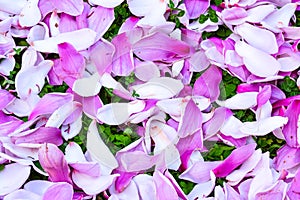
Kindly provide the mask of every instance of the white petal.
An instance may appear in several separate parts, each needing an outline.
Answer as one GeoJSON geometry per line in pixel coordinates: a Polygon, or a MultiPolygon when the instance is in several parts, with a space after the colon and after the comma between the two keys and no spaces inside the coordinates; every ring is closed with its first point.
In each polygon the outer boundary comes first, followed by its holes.
{"type": "Polygon", "coordinates": [[[285,72],[290,72],[296,70],[300,65],[300,59],[297,55],[297,57],[289,56],[291,57],[283,57],[278,59],[279,64],[280,62],[281,67],[280,71],[285,72]]]}
{"type": "Polygon", "coordinates": [[[246,19],[246,21],[254,23],[260,23],[263,19],[277,9],[276,8],[273,4],[269,4],[267,5],[262,5],[248,9],[247,11],[248,15],[246,19]]]}
{"type": "Polygon", "coordinates": [[[92,159],[95,161],[99,162],[100,164],[104,165],[112,170],[118,167],[118,163],[116,159],[109,149],[106,145],[101,138],[97,129],[97,126],[95,121],[92,121],[89,127],[89,129],[87,135],[87,148],[88,152],[92,155],[92,159]]]}
{"type": "Polygon", "coordinates": [[[103,7],[109,8],[113,8],[121,4],[124,0],[89,0],[88,2],[91,4],[95,5],[99,5],[103,7]]]}
{"type": "Polygon", "coordinates": [[[82,29],[71,32],[62,33],[54,37],[48,38],[44,40],[40,40],[32,42],[31,46],[36,50],[41,52],[54,53],[58,53],[58,49],[57,45],[65,42],[69,43],[78,51],[87,49],[89,47],[94,44],[96,36],[96,32],[90,29],[86,28],[82,29]],[[84,38],[86,39],[81,39],[84,38]]]}
{"type": "Polygon", "coordinates": [[[85,78],[77,79],[74,83],[72,89],[74,92],[83,97],[89,97],[97,95],[100,91],[101,87],[100,81],[100,77],[98,73],[94,73],[92,76],[85,78]]]}
{"type": "Polygon", "coordinates": [[[68,163],[85,162],[86,162],[86,160],[81,148],[76,142],[70,142],[67,146],[65,150],[65,158],[68,163]]]}
{"type": "Polygon", "coordinates": [[[5,168],[0,172],[0,196],[5,195],[18,189],[22,186],[29,176],[31,167],[18,164],[19,163],[15,163],[6,165],[5,164],[5,168]]]}
{"type": "Polygon", "coordinates": [[[217,103],[227,108],[232,109],[248,109],[254,107],[257,103],[256,99],[258,94],[258,92],[247,92],[243,93],[239,93],[232,97],[224,101],[217,101],[217,103]]]}
{"type": "Polygon", "coordinates": [[[245,43],[245,42],[238,41],[235,45],[235,48],[238,54],[242,57],[245,65],[250,72],[257,76],[262,77],[267,77],[275,75],[280,69],[281,68],[280,64],[275,58],[268,54],[245,43]]]}
{"type": "Polygon", "coordinates": [[[25,6],[22,10],[19,17],[19,22],[22,27],[30,27],[35,25],[40,21],[42,16],[41,15],[38,5],[39,0],[29,0],[25,6]]]}

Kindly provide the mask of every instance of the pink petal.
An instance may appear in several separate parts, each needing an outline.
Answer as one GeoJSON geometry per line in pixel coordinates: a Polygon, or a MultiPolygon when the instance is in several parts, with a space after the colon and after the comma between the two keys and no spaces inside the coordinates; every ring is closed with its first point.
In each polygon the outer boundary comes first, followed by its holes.
{"type": "MultiPolygon", "coordinates": [[[[77,30],[77,26],[76,21],[74,17],[64,13],[60,13],[60,19],[57,14],[56,15],[59,21],[52,23],[53,25],[53,29],[56,29],[58,34],[53,35],[52,30],[51,32],[53,37],[59,34],[60,33],[70,32],[75,31],[77,30]]],[[[51,24],[51,20],[52,16],[53,14],[54,16],[55,12],[53,12],[50,19],[50,26],[51,24]]]]}
{"type": "Polygon", "coordinates": [[[63,43],[68,43],[72,45],[77,51],[84,50],[94,44],[96,37],[96,32],[90,29],[86,28],[74,31],[65,33],[62,33],[54,37],[51,37],[44,40],[38,40],[31,43],[31,45],[36,51],[50,53],[58,53],[58,46],[56,45],[63,43]],[[82,38],[87,38],[83,41],[82,38]]]}
{"type": "Polygon", "coordinates": [[[5,167],[0,173],[0,179],[3,181],[0,181],[0,195],[2,196],[10,193],[20,188],[25,182],[28,178],[30,174],[30,171],[31,167],[18,164],[19,163],[15,163],[11,164],[5,165],[5,167]]]}
{"type": "Polygon", "coordinates": [[[222,20],[226,23],[230,24],[231,25],[236,25],[244,23],[246,20],[248,15],[246,10],[242,8],[238,7],[231,7],[233,8],[225,9],[223,10],[221,14],[222,20]]]}
{"type": "Polygon", "coordinates": [[[275,36],[272,32],[265,29],[259,28],[248,23],[243,23],[243,24],[236,26],[234,30],[244,39],[246,40],[248,44],[255,48],[256,48],[269,54],[274,54],[278,52],[278,46],[277,41],[275,36]],[[258,34],[261,37],[257,37],[258,34]]]}
{"type": "Polygon", "coordinates": [[[70,171],[70,170],[66,161],[64,157],[64,155],[56,145],[52,144],[47,144],[47,143],[41,146],[38,154],[40,163],[43,168],[49,175],[49,179],[54,182],[65,182],[72,183],[72,182],[69,175],[70,171]]]}
{"type": "Polygon", "coordinates": [[[1,98],[0,106],[0,110],[4,109],[7,105],[11,103],[15,98],[13,95],[6,90],[0,89],[0,100],[1,98]]]}
{"type": "Polygon", "coordinates": [[[267,77],[272,76],[277,74],[281,67],[279,62],[273,57],[270,55],[266,53],[247,44],[248,43],[238,41],[235,45],[235,48],[237,52],[243,59],[245,65],[250,72],[257,76],[262,77],[267,77]]]}
{"type": "Polygon", "coordinates": [[[217,177],[225,177],[229,174],[235,169],[239,166],[245,161],[254,153],[256,145],[257,144],[254,143],[243,146],[235,150],[220,164],[215,168],[212,170],[216,176],[217,177]]]}
{"type": "Polygon", "coordinates": [[[98,7],[93,7],[90,12],[91,13],[88,17],[88,20],[89,28],[93,30],[97,33],[97,36],[95,40],[97,41],[102,37],[112,24],[115,18],[114,15],[114,9],[97,6],[98,7]]]}
{"type": "Polygon", "coordinates": [[[143,170],[147,170],[154,166],[157,161],[159,157],[157,156],[153,156],[149,155],[144,152],[140,151],[134,151],[136,152],[132,152],[124,153],[120,158],[120,162],[121,160],[122,165],[126,171],[127,172],[138,172],[143,170]]]}
{"type": "Polygon", "coordinates": [[[293,148],[287,145],[284,145],[277,151],[277,155],[274,160],[275,168],[276,170],[281,171],[291,169],[298,165],[300,163],[300,159],[299,154],[300,156],[300,150],[297,148],[293,148]]]}
{"type": "Polygon", "coordinates": [[[6,195],[4,199],[7,200],[26,199],[35,200],[40,200],[41,198],[41,196],[29,191],[23,190],[25,189],[21,189],[10,193],[7,195],[6,195]]]}
{"type": "Polygon", "coordinates": [[[137,42],[133,45],[133,51],[135,55],[144,60],[151,61],[166,61],[177,60],[184,57],[188,56],[191,52],[192,51],[190,46],[184,42],[174,39],[164,34],[160,33],[157,33],[150,35],[143,38],[137,42]]]}
{"type": "Polygon", "coordinates": [[[183,85],[181,81],[167,77],[161,77],[157,78],[154,78],[149,81],[146,83],[138,85],[133,86],[132,89],[135,90],[136,94],[138,94],[140,99],[165,99],[170,98],[176,95],[183,89],[183,85]]]}
{"type": "Polygon", "coordinates": [[[15,14],[19,14],[26,4],[28,2],[25,0],[18,0],[14,1],[14,4],[10,4],[10,1],[8,0],[4,0],[0,1],[0,3],[1,11],[10,13],[15,14]]]}
{"type": "Polygon", "coordinates": [[[157,199],[160,200],[171,200],[178,199],[178,195],[175,189],[169,179],[166,178],[161,172],[157,171],[155,171],[153,175],[154,180],[156,187],[157,195],[157,199]]]}
{"type": "Polygon", "coordinates": [[[212,171],[210,171],[210,180],[204,183],[200,183],[195,186],[194,187],[192,191],[188,194],[188,199],[195,199],[204,198],[208,196],[212,192],[215,187],[215,184],[216,178],[212,171]]]}
{"type": "Polygon", "coordinates": [[[136,77],[141,80],[146,82],[153,78],[159,77],[160,76],[160,72],[158,67],[155,63],[151,62],[141,62],[137,64],[135,69],[134,72],[136,77]]]}
{"type": "Polygon", "coordinates": [[[206,0],[184,0],[184,3],[185,5],[190,19],[194,19],[199,17],[202,14],[204,14],[210,5],[210,1],[206,0]]]}
{"type": "Polygon", "coordinates": [[[156,189],[154,181],[152,176],[144,174],[139,174],[133,178],[133,180],[136,184],[138,188],[139,194],[143,200],[152,200],[156,198],[156,189]]]}
{"type": "Polygon", "coordinates": [[[84,8],[84,6],[83,1],[77,0],[62,0],[64,1],[56,0],[50,0],[45,1],[41,0],[40,2],[39,0],[39,6],[43,15],[44,16],[45,16],[50,12],[51,12],[55,10],[59,13],[63,12],[64,13],[74,16],[80,15],[82,12],[84,8]]]}
{"type": "Polygon", "coordinates": [[[49,187],[46,191],[43,196],[43,200],[61,199],[62,200],[69,200],[73,198],[73,186],[68,183],[55,183],[55,184],[49,187]]]}
{"type": "Polygon", "coordinates": [[[253,23],[260,23],[263,19],[277,9],[276,8],[273,4],[268,4],[266,5],[261,5],[251,8],[247,10],[248,15],[246,21],[253,23]]]}
{"type": "Polygon", "coordinates": [[[50,114],[52,113],[60,107],[65,104],[72,101],[74,96],[69,93],[49,93],[42,97],[42,98],[35,106],[35,107],[32,111],[29,117],[29,120],[36,118],[37,116],[50,114]]]}
{"type": "Polygon", "coordinates": [[[287,108],[286,113],[285,111],[285,116],[288,117],[288,121],[286,125],[283,128],[283,133],[285,137],[285,139],[287,143],[290,147],[299,147],[299,142],[298,135],[299,130],[298,126],[299,126],[300,101],[298,100],[294,100],[287,108]]]}
{"type": "Polygon", "coordinates": [[[129,39],[126,34],[127,33],[123,33],[118,35],[112,40],[112,44],[114,45],[116,50],[112,61],[112,71],[115,75],[122,76],[128,76],[134,69],[132,48],[129,39]]]}

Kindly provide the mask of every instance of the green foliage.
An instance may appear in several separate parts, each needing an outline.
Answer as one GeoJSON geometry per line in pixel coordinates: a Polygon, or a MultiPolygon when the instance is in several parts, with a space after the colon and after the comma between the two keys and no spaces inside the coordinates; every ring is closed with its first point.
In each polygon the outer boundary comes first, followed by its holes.
{"type": "Polygon", "coordinates": [[[214,161],[223,160],[229,156],[234,149],[236,147],[229,146],[222,143],[215,143],[212,148],[210,148],[208,152],[204,153],[203,152],[203,157],[205,161],[214,161]]]}
{"type": "Polygon", "coordinates": [[[49,84],[47,80],[44,86],[39,94],[40,97],[42,97],[46,94],[56,92],[61,93],[65,93],[68,88],[69,88],[67,84],[65,83],[61,84],[63,85],[54,86],[49,84]]]}
{"type": "Polygon", "coordinates": [[[255,140],[257,144],[257,148],[259,148],[264,152],[270,152],[270,157],[273,158],[276,156],[277,150],[285,144],[285,141],[277,138],[271,133],[268,133],[270,134],[264,136],[256,137],[253,139],[255,140]]]}
{"type": "Polygon", "coordinates": [[[300,94],[300,90],[297,85],[295,81],[293,80],[288,76],[286,76],[279,84],[279,88],[285,93],[287,97],[298,95],[300,94]]]}
{"type": "Polygon", "coordinates": [[[205,32],[205,30],[202,34],[202,38],[203,40],[213,37],[218,37],[224,40],[225,39],[229,36],[231,35],[232,31],[225,26],[223,25],[221,26],[219,26],[218,30],[213,32],[205,32]]]}
{"type": "Polygon", "coordinates": [[[170,9],[170,12],[168,21],[174,22],[176,24],[176,28],[179,28],[183,26],[180,21],[179,18],[184,16],[185,12],[185,11],[175,7],[175,5],[172,0],[169,0],[169,4],[168,5],[170,9]]]}
{"type": "Polygon", "coordinates": [[[255,119],[255,114],[250,110],[234,110],[233,112],[235,116],[236,117],[243,122],[245,122],[254,121],[255,119]]]}
{"type": "Polygon", "coordinates": [[[179,178],[180,174],[180,172],[179,171],[169,170],[169,171],[175,179],[185,194],[186,194],[190,193],[196,184],[192,182],[185,180],[183,180],[179,178]]]}
{"type": "Polygon", "coordinates": [[[213,0],[211,1],[210,1],[212,5],[214,5],[219,6],[222,2],[222,0],[213,0]]]}
{"type": "Polygon", "coordinates": [[[211,8],[209,8],[206,14],[201,14],[198,20],[200,24],[201,24],[205,23],[209,18],[211,22],[217,23],[218,21],[218,17],[216,13],[216,11],[211,8]]]}
{"type": "Polygon", "coordinates": [[[224,71],[222,73],[222,83],[221,81],[219,88],[220,86],[220,99],[225,100],[223,99],[227,99],[235,95],[236,93],[236,91],[237,85],[241,83],[241,82],[238,78],[231,76],[228,72],[224,71]]]}
{"type": "Polygon", "coordinates": [[[5,169],[5,165],[4,164],[0,164],[0,172],[5,169]]]}

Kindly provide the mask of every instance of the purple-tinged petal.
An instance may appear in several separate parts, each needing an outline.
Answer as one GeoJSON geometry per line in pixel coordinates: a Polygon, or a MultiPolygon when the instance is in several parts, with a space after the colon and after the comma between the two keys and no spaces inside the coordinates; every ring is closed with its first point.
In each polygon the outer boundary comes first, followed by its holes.
{"type": "Polygon", "coordinates": [[[84,8],[84,6],[83,1],[79,0],[40,0],[38,5],[42,12],[43,16],[45,16],[50,12],[54,11],[54,10],[59,13],[63,12],[64,13],[74,16],[77,16],[81,14],[84,8]]]}
{"type": "Polygon", "coordinates": [[[221,17],[224,22],[231,25],[236,25],[244,23],[246,20],[248,15],[246,10],[243,8],[237,7],[233,7],[231,8],[222,10],[221,17]]]}
{"type": "Polygon", "coordinates": [[[258,92],[257,99],[257,106],[260,107],[267,103],[267,101],[271,98],[272,92],[271,86],[270,85],[266,85],[266,87],[265,85],[259,93],[258,92]]]}
{"type": "MultiPolygon", "coordinates": [[[[269,189],[269,187],[267,191],[260,192],[256,194],[255,198],[258,199],[282,199],[286,198],[287,189],[288,187],[288,183],[283,182],[285,181],[280,180],[269,189]]],[[[300,195],[297,194],[299,199],[300,195]]],[[[294,198],[289,197],[292,199],[294,198]]]]}
{"type": "Polygon", "coordinates": [[[90,29],[86,28],[74,31],[65,33],[62,33],[54,37],[51,37],[44,40],[39,40],[35,41],[30,44],[36,51],[50,53],[58,53],[58,44],[64,43],[68,43],[72,45],[77,51],[84,50],[94,44],[96,37],[96,32],[90,29]],[[85,38],[84,40],[81,38],[85,38]]]}
{"type": "Polygon", "coordinates": [[[290,147],[299,147],[299,140],[298,135],[300,131],[299,129],[299,125],[300,101],[298,100],[294,100],[287,108],[286,113],[285,111],[285,116],[288,117],[288,121],[286,125],[283,128],[283,133],[285,137],[285,139],[287,143],[290,147]]]}
{"type": "Polygon", "coordinates": [[[181,81],[167,77],[161,77],[157,78],[154,78],[147,82],[143,84],[133,86],[132,89],[135,90],[136,94],[138,94],[140,99],[167,99],[176,96],[183,89],[183,85],[181,81]]]}
{"type": "Polygon", "coordinates": [[[300,171],[299,168],[295,176],[292,181],[288,190],[288,197],[291,199],[299,199],[300,195],[299,184],[298,182],[300,181],[300,171]]]}
{"type": "Polygon", "coordinates": [[[297,4],[293,3],[289,3],[285,5],[278,10],[273,12],[261,21],[261,24],[265,27],[271,30],[276,33],[277,33],[281,32],[280,28],[283,28],[288,26],[291,18],[294,14],[295,11],[297,7],[297,4]]]}
{"type": "Polygon", "coordinates": [[[248,23],[243,23],[243,24],[236,26],[234,30],[238,34],[244,39],[246,40],[249,45],[256,48],[269,54],[274,54],[278,52],[278,46],[275,35],[272,32],[265,29],[259,28],[248,23]],[[259,35],[261,37],[256,37],[259,35]]]}
{"type": "Polygon", "coordinates": [[[116,168],[118,165],[117,161],[113,154],[112,154],[110,150],[103,141],[100,136],[97,129],[97,125],[95,121],[92,121],[89,127],[89,129],[87,135],[87,150],[91,155],[93,160],[98,162],[106,167],[111,169],[111,170],[116,168]]]}
{"type": "Polygon", "coordinates": [[[90,48],[89,49],[90,58],[91,60],[96,66],[98,73],[101,75],[106,72],[110,73],[111,69],[109,69],[110,66],[112,62],[113,56],[115,52],[115,47],[109,42],[105,40],[102,40],[98,42],[90,48]]]}
{"type": "Polygon", "coordinates": [[[220,84],[222,79],[222,74],[220,69],[215,66],[211,66],[197,79],[194,85],[193,91],[193,95],[199,96],[203,96],[211,99],[211,102],[214,102],[218,98],[220,94],[219,85],[220,84]]]}
{"type": "Polygon", "coordinates": [[[108,8],[114,8],[122,3],[125,0],[109,0],[111,1],[103,0],[89,0],[89,3],[93,5],[97,5],[102,6],[108,8]]]}
{"type": "Polygon", "coordinates": [[[16,85],[16,89],[18,93],[18,96],[22,98],[22,99],[26,99],[30,94],[37,94],[41,91],[43,87],[45,82],[45,78],[53,65],[53,62],[49,60],[46,60],[41,62],[38,66],[33,66],[24,70],[21,70],[16,76],[16,81],[15,79],[16,85]],[[35,77],[30,75],[35,74],[35,77]]]}
{"type": "Polygon", "coordinates": [[[19,16],[19,24],[23,27],[30,27],[36,25],[40,20],[42,16],[40,11],[38,5],[39,0],[29,0],[24,7],[21,12],[19,16]]]}
{"type": "Polygon", "coordinates": [[[278,58],[278,62],[280,63],[281,67],[280,71],[285,72],[291,72],[297,69],[300,65],[300,58],[299,54],[294,54],[296,55],[290,55],[292,56],[278,58]]]}
{"type": "Polygon", "coordinates": [[[73,171],[72,176],[72,178],[75,184],[83,190],[86,194],[90,195],[94,195],[98,194],[103,191],[107,189],[111,186],[115,179],[118,175],[117,174],[94,177],[87,175],[87,174],[76,171],[73,171]]]}
{"type": "Polygon", "coordinates": [[[68,163],[87,162],[81,148],[76,142],[70,142],[67,146],[65,150],[65,158],[68,163]]]}
{"type": "Polygon", "coordinates": [[[140,40],[133,45],[133,51],[135,55],[144,60],[151,61],[168,61],[177,60],[184,57],[188,56],[191,52],[192,50],[190,46],[184,42],[174,39],[162,33],[155,33],[153,34],[145,37],[140,40]]]}
{"type": "Polygon", "coordinates": [[[125,153],[120,156],[120,161],[126,172],[138,172],[143,170],[147,170],[154,166],[157,161],[158,161],[159,157],[157,156],[153,156],[149,155],[144,152],[140,151],[137,151],[133,152],[129,152],[125,153]]]}
{"type": "Polygon", "coordinates": [[[112,24],[115,18],[114,15],[114,9],[110,8],[107,8],[99,6],[97,7],[93,7],[90,11],[91,14],[88,17],[88,24],[90,29],[94,30],[97,34],[95,41],[97,41],[102,37],[112,24]]]}
{"type": "MultiPolygon", "coordinates": [[[[64,13],[61,13],[60,17],[56,14],[59,21],[57,21],[54,23],[53,24],[53,29],[55,29],[59,32],[56,33],[61,33],[70,32],[78,30],[75,18],[74,17],[64,13]]],[[[51,26],[51,19],[55,12],[53,12],[50,19],[50,28],[51,26]]],[[[55,36],[59,34],[53,34],[52,31],[51,30],[52,36],[55,36]]]]}
{"type": "Polygon", "coordinates": [[[220,164],[220,161],[210,162],[198,161],[191,166],[178,177],[181,179],[182,179],[190,181],[196,183],[204,183],[210,180],[211,179],[210,172],[210,171],[216,167],[220,164]]]}
{"type": "Polygon", "coordinates": [[[195,103],[192,99],[190,99],[185,108],[180,120],[178,128],[178,133],[179,137],[183,138],[193,134],[194,133],[199,130],[202,126],[202,114],[201,112],[195,103]]]}
{"type": "Polygon", "coordinates": [[[43,195],[43,200],[51,200],[55,199],[66,200],[72,200],[73,198],[73,186],[68,183],[55,183],[55,184],[49,187],[43,195]]]}
{"type": "Polygon", "coordinates": [[[90,176],[90,178],[96,178],[100,176],[101,175],[100,170],[101,172],[101,168],[99,164],[100,163],[94,162],[78,162],[69,164],[72,169],[73,167],[72,176],[75,174],[73,173],[80,174],[79,176],[83,175],[90,176]]]}
{"type": "Polygon", "coordinates": [[[144,62],[137,63],[134,71],[135,75],[138,79],[146,82],[153,78],[161,77],[160,76],[160,72],[158,66],[154,63],[149,61],[149,62],[146,61],[144,62]]]}
{"type": "Polygon", "coordinates": [[[268,54],[262,51],[251,46],[244,42],[239,41],[235,43],[235,48],[237,52],[243,59],[245,65],[250,72],[255,75],[261,77],[267,77],[272,76],[277,74],[281,67],[280,64],[275,58],[268,54]]]}
{"type": "Polygon", "coordinates": [[[156,199],[156,189],[154,181],[152,176],[145,174],[139,174],[133,178],[133,180],[136,184],[137,185],[140,197],[144,200],[151,200],[156,199]]]}
{"type": "Polygon", "coordinates": [[[238,184],[247,174],[250,171],[257,165],[260,160],[262,155],[262,151],[259,149],[258,149],[243,163],[239,169],[235,170],[226,177],[226,179],[230,185],[234,186],[238,184]]]}
{"type": "Polygon", "coordinates": [[[211,171],[217,176],[215,177],[225,177],[229,174],[235,169],[239,166],[245,161],[254,153],[256,145],[255,143],[252,143],[234,150],[224,161],[211,171]]]}
{"type": "Polygon", "coordinates": [[[4,109],[7,105],[11,103],[15,98],[11,93],[6,90],[0,89],[0,100],[1,98],[0,106],[0,110],[4,109]]]}
{"type": "Polygon", "coordinates": [[[49,174],[49,179],[54,182],[65,182],[72,183],[70,176],[70,170],[66,161],[64,157],[64,155],[56,145],[52,144],[47,144],[47,143],[43,145],[42,146],[38,153],[39,160],[41,165],[45,171],[49,174]]]}
{"type": "Polygon", "coordinates": [[[171,200],[178,199],[178,195],[175,189],[169,179],[162,174],[161,172],[157,171],[155,171],[153,175],[153,177],[156,187],[157,195],[157,199],[160,200],[171,200]]]}
{"type": "Polygon", "coordinates": [[[215,185],[216,177],[212,171],[210,171],[210,180],[206,182],[197,184],[193,189],[188,195],[188,199],[199,199],[207,197],[212,192],[215,187],[215,185]]]}
{"type": "Polygon", "coordinates": [[[44,115],[51,114],[60,107],[67,103],[72,101],[73,99],[73,95],[69,93],[49,93],[45,95],[44,95],[41,100],[37,103],[29,116],[29,120],[33,119],[41,115],[44,115]]]}
{"type": "Polygon", "coordinates": [[[112,71],[115,75],[122,76],[128,76],[134,69],[134,64],[133,57],[132,46],[130,43],[129,39],[126,34],[127,33],[123,33],[118,35],[112,40],[112,43],[115,47],[115,52],[113,56],[112,65],[112,71]]]}
{"type": "Polygon", "coordinates": [[[150,2],[146,1],[132,0],[127,0],[128,5],[130,12],[136,16],[144,16],[149,15],[154,12],[162,14],[164,14],[166,10],[166,5],[165,1],[159,0],[155,0],[150,2]]]}
{"type": "Polygon", "coordinates": [[[0,3],[0,5],[1,11],[10,13],[15,14],[19,14],[22,10],[26,4],[28,2],[25,0],[18,0],[14,1],[14,4],[10,4],[12,3],[8,0],[1,0],[0,3]]]}
{"type": "Polygon", "coordinates": [[[205,13],[210,5],[210,1],[206,0],[184,0],[184,3],[186,7],[188,14],[189,18],[192,19],[198,18],[200,15],[205,13]]]}
{"type": "Polygon", "coordinates": [[[31,181],[25,184],[24,187],[25,190],[29,191],[42,196],[47,190],[47,189],[55,184],[55,183],[49,181],[43,180],[34,180],[32,181],[31,181]]]}
{"type": "Polygon", "coordinates": [[[254,23],[259,23],[267,16],[276,10],[276,6],[275,6],[272,4],[268,4],[264,5],[261,5],[251,8],[247,10],[248,15],[246,19],[247,22],[254,23]]]}
{"type": "Polygon", "coordinates": [[[279,149],[276,154],[278,154],[277,155],[274,160],[275,169],[279,171],[281,171],[291,169],[300,164],[300,149],[296,148],[293,148],[287,145],[285,145],[279,149]]]}
{"type": "Polygon", "coordinates": [[[63,142],[60,129],[56,128],[48,127],[39,127],[22,133],[18,137],[18,135],[11,137],[15,140],[15,144],[28,144],[26,143],[33,144],[37,144],[50,143],[54,144],[58,146],[62,144],[63,142]]]}
{"type": "Polygon", "coordinates": [[[15,163],[11,164],[5,165],[4,169],[0,172],[0,195],[3,196],[12,192],[20,188],[28,178],[30,174],[30,171],[31,167],[18,164],[19,163],[15,163]]]}
{"type": "Polygon", "coordinates": [[[129,16],[121,26],[119,30],[119,34],[126,32],[132,31],[131,30],[135,27],[139,20],[139,18],[132,16],[130,16],[130,18],[129,16]]]}

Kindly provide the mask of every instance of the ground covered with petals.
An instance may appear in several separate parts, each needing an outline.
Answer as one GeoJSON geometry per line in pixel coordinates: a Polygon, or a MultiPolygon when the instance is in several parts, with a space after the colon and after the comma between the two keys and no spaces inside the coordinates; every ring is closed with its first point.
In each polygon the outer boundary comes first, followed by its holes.
{"type": "Polygon", "coordinates": [[[300,199],[300,52],[300,2],[296,0],[225,0],[150,0],[146,1],[138,0],[0,0],[0,159],[0,199],[9,200],[21,199],[32,200],[78,200],[82,199],[137,200],[192,200],[196,199],[243,200],[270,199],[295,200],[300,199]]]}

